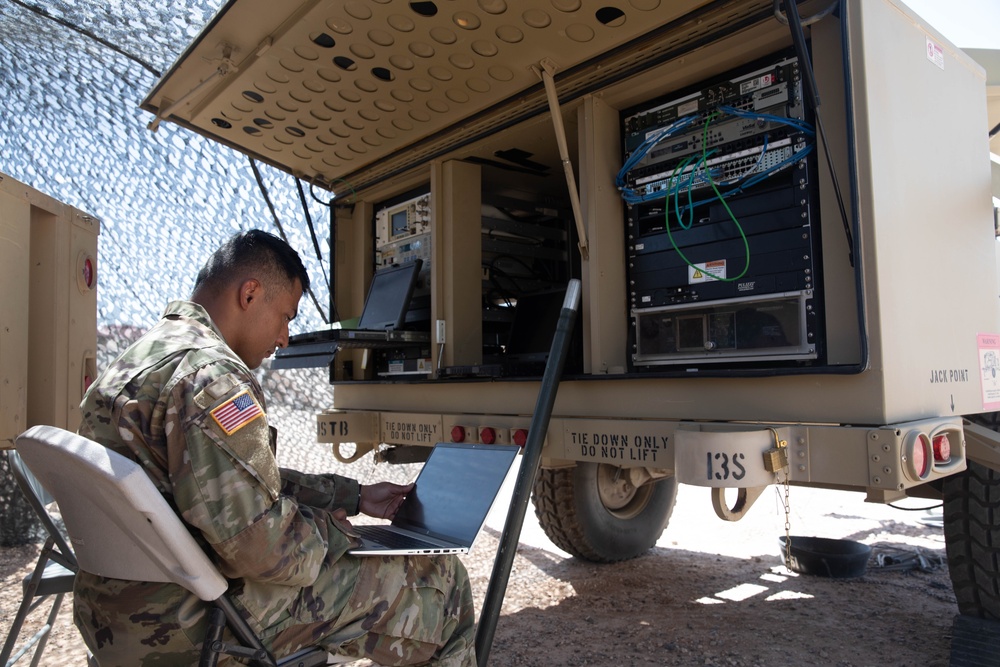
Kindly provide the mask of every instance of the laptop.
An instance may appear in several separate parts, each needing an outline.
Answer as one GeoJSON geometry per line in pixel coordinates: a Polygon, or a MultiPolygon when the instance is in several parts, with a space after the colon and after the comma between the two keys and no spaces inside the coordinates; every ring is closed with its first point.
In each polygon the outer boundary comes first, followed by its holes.
{"type": "Polygon", "coordinates": [[[364,307],[356,328],[339,328],[339,322],[326,329],[290,336],[288,347],[277,349],[271,368],[296,368],[329,366],[339,348],[390,348],[427,343],[430,339],[430,331],[407,331],[402,329],[422,264],[421,258],[411,262],[390,266],[377,271],[369,288],[364,307]]]}
{"type": "Polygon", "coordinates": [[[512,445],[493,445],[458,443],[437,443],[415,481],[414,488],[401,505],[391,524],[357,525],[353,527],[361,537],[359,546],[348,550],[352,555],[430,555],[467,553],[480,532],[505,480],[514,470],[520,448],[512,445]]]}

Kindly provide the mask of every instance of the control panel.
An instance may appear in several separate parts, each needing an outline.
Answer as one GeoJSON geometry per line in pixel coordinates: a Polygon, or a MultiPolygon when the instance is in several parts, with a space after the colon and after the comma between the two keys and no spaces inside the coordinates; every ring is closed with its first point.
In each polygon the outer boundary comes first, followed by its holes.
{"type": "Polygon", "coordinates": [[[375,214],[375,226],[376,268],[397,264],[407,263],[421,258],[427,266],[430,261],[430,224],[431,220],[430,193],[425,193],[405,201],[386,206],[377,210],[375,214]]]}

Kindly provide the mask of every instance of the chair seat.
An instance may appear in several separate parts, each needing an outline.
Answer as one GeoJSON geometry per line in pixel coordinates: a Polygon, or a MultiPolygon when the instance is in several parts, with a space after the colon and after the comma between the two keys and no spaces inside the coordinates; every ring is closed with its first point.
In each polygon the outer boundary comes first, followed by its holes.
{"type": "MultiPolygon", "coordinates": [[[[225,578],[139,464],[94,441],[55,427],[35,426],[17,437],[13,459],[21,460],[44,489],[51,491],[59,505],[64,522],[76,548],[63,555],[74,553],[80,570],[107,577],[137,581],[170,582],[184,587],[204,601],[213,603],[208,632],[202,642],[200,665],[214,666],[223,654],[247,658],[251,664],[261,666],[278,664],[289,667],[318,667],[330,664],[331,655],[322,648],[313,647],[276,663],[227,594],[230,582],[225,578]],[[228,625],[233,641],[223,641],[223,632],[228,625]],[[266,657],[249,658],[262,654],[266,657]]],[[[69,586],[69,581],[56,576],[52,585],[69,586]]]]}
{"type": "MultiPolygon", "coordinates": [[[[48,562],[45,567],[35,595],[39,597],[63,593],[72,593],[75,575],[73,571],[55,562],[48,562]]],[[[31,580],[30,574],[22,580],[22,589],[26,594],[31,580]]]]}

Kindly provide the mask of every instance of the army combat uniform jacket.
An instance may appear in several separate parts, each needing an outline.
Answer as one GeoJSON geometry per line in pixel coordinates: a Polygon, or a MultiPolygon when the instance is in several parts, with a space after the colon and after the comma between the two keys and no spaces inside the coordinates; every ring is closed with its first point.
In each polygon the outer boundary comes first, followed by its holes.
{"type": "MultiPolygon", "coordinates": [[[[333,509],[358,512],[359,484],[338,475],[308,475],[278,468],[274,455],[274,431],[268,426],[263,392],[247,366],[229,348],[201,305],[179,300],[170,304],[160,322],[127,350],[99,377],[83,399],[81,434],[139,462],[233,585],[236,602],[257,632],[278,656],[318,643],[345,654],[375,659],[380,664],[414,664],[437,658],[434,664],[473,665],[474,622],[467,575],[457,559],[355,558],[344,554],[351,545],[350,528],[333,517],[333,509]]],[[[74,591],[75,620],[100,665],[196,664],[206,624],[205,604],[178,585],[114,580],[80,572],[74,591]]]]}

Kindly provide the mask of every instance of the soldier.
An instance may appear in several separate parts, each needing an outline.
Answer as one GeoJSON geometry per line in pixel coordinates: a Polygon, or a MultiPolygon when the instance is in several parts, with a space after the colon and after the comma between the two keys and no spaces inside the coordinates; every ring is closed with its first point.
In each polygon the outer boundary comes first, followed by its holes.
{"type": "MultiPolygon", "coordinates": [[[[275,432],[268,424],[263,392],[251,372],[278,347],[288,345],[288,326],[310,281],[298,254],[280,239],[256,229],[235,235],[216,251],[198,274],[191,300],[170,302],[161,320],[105,370],[83,398],[81,434],[139,462],[230,580],[236,604],[276,658],[317,643],[332,652],[389,665],[427,664],[459,667],[474,666],[474,613],[467,573],[456,557],[354,557],[345,553],[353,544],[349,514],[392,517],[410,487],[384,483],[365,485],[338,475],[309,475],[278,468],[274,456],[275,432]]],[[[196,665],[207,624],[207,606],[184,588],[171,584],[113,580],[82,572],[75,578],[74,620],[101,665],[196,665]]]]}

